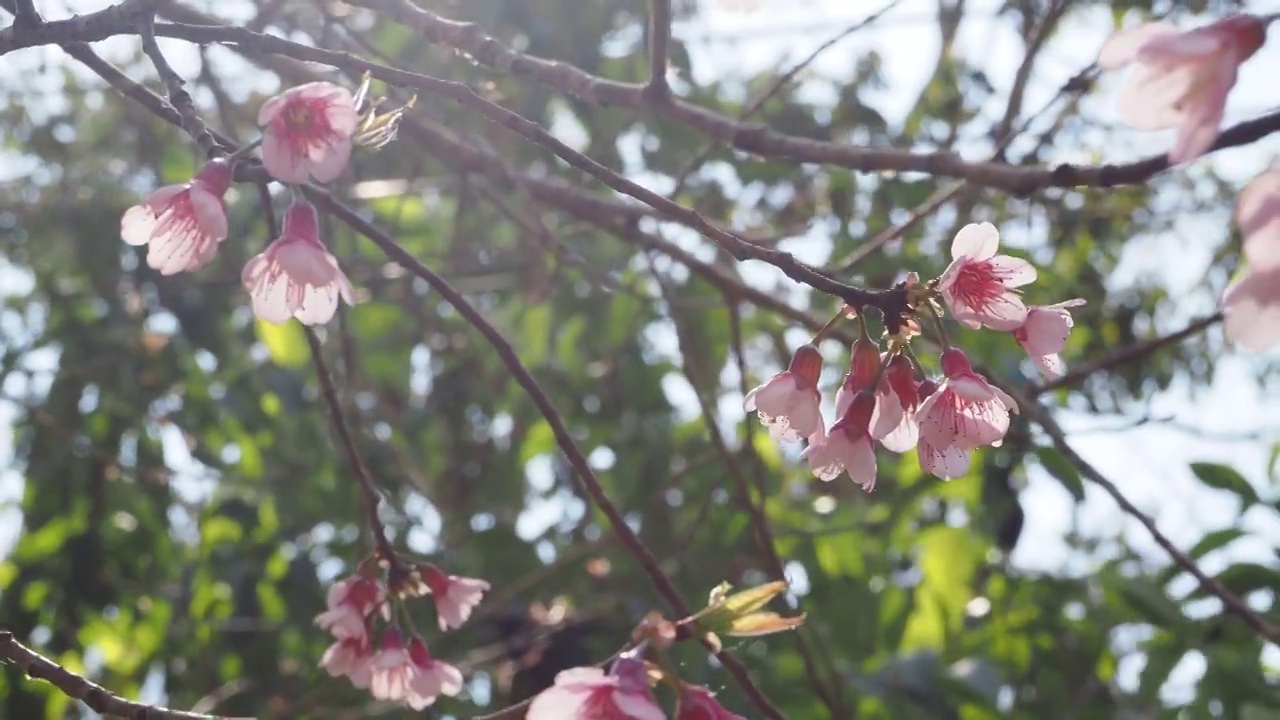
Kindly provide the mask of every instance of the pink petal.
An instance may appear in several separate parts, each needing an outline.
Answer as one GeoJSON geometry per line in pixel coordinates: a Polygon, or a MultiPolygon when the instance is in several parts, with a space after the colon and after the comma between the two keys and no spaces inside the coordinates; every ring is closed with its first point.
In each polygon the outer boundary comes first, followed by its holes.
{"type": "Polygon", "coordinates": [[[1114,70],[1133,62],[1144,45],[1154,39],[1178,34],[1177,30],[1171,26],[1163,23],[1148,23],[1117,32],[1109,38],[1099,52],[1098,65],[1102,70],[1114,70]]]}
{"type": "Polygon", "coordinates": [[[325,286],[305,286],[301,305],[295,310],[294,315],[303,324],[312,326],[327,323],[335,315],[338,304],[338,294],[335,288],[325,284],[325,286]]]}
{"type": "Polygon", "coordinates": [[[1118,111],[1128,125],[1139,130],[1159,130],[1178,126],[1183,120],[1185,113],[1180,104],[1195,82],[1196,69],[1187,65],[1170,68],[1150,66],[1140,66],[1131,73],[1119,96],[1118,111]]]}
{"type": "Polygon", "coordinates": [[[307,158],[303,155],[292,151],[288,144],[282,142],[272,132],[268,132],[264,135],[261,151],[262,162],[268,173],[278,180],[289,183],[304,183],[308,180],[307,158]]]}
{"type": "Polygon", "coordinates": [[[1046,355],[1032,355],[1031,358],[1033,362],[1047,378],[1054,379],[1062,377],[1065,373],[1065,364],[1059,355],[1055,353],[1046,355]]]}
{"type": "Polygon", "coordinates": [[[960,397],[971,402],[987,402],[994,397],[995,388],[981,378],[975,375],[959,376],[953,378],[948,378],[945,382],[945,388],[950,390],[960,397]]]}
{"type": "Polygon", "coordinates": [[[1229,39],[1215,29],[1212,24],[1189,32],[1158,35],[1140,48],[1137,57],[1140,62],[1200,62],[1208,60],[1213,56],[1221,53],[1228,45],[1229,39]]]}
{"type": "Polygon", "coordinates": [[[277,117],[287,104],[290,98],[287,92],[274,96],[263,103],[258,112],[257,122],[259,126],[264,126],[268,125],[277,117]]]}
{"type": "Polygon", "coordinates": [[[1224,324],[1227,337],[1234,343],[1249,351],[1260,352],[1280,343],[1280,268],[1258,273],[1249,273],[1228,287],[1223,297],[1224,324]]]}
{"type": "Polygon", "coordinates": [[[1262,271],[1280,267],[1280,169],[1273,169],[1258,176],[1247,185],[1238,196],[1236,218],[1244,237],[1243,250],[1252,271],[1262,271]]]}
{"type": "Polygon", "coordinates": [[[1190,97],[1186,98],[1186,114],[1173,150],[1169,154],[1169,161],[1174,164],[1190,161],[1200,156],[1210,149],[1218,136],[1228,95],[1236,80],[1236,66],[1232,63],[1219,63],[1203,88],[1190,97]]]}
{"type": "Polygon", "coordinates": [[[579,713],[589,696],[590,689],[576,690],[557,685],[545,690],[534,698],[527,711],[526,720],[576,720],[582,717],[579,713]]]}
{"type": "Polygon", "coordinates": [[[995,226],[988,222],[977,224],[967,224],[959,230],[953,241],[951,252],[953,259],[967,258],[972,261],[980,261],[993,257],[999,245],[999,233],[995,226]]]}
{"type": "Polygon", "coordinates": [[[337,102],[329,106],[326,113],[326,118],[333,132],[344,138],[349,138],[353,134],[358,123],[359,117],[352,103],[354,99],[348,93],[346,102],[337,102]]]}
{"type": "Polygon", "coordinates": [[[1044,308],[1033,308],[1028,314],[1026,322],[1022,328],[1025,338],[1021,343],[1030,355],[1046,355],[1061,352],[1073,325],[1073,321],[1068,311],[1044,308]]]}
{"type": "Polygon", "coordinates": [[[350,139],[342,139],[330,145],[313,148],[310,154],[310,171],[317,181],[323,183],[329,182],[337,178],[347,166],[352,147],[350,139]]]}
{"type": "Polygon", "coordinates": [[[1005,255],[996,255],[988,260],[988,263],[1006,287],[1015,288],[1031,283],[1037,278],[1037,271],[1031,263],[1023,259],[1005,255]]]}
{"type": "Polygon", "coordinates": [[[224,205],[221,199],[198,186],[193,186],[189,192],[189,196],[196,218],[197,224],[202,234],[217,242],[226,239],[228,232],[228,223],[224,205]]]}
{"type": "Polygon", "coordinates": [[[970,451],[952,446],[935,447],[922,439],[917,447],[921,469],[945,480],[961,477],[967,473],[970,460],[970,451]]]}
{"type": "Polygon", "coordinates": [[[146,245],[150,240],[157,223],[156,215],[144,205],[139,204],[129,208],[123,215],[121,219],[121,237],[126,243],[136,246],[146,245]]]}
{"type": "Polygon", "coordinates": [[[863,487],[865,491],[870,491],[874,488],[876,481],[876,459],[874,449],[870,441],[865,437],[853,443],[846,459],[846,471],[852,480],[863,487]]]}

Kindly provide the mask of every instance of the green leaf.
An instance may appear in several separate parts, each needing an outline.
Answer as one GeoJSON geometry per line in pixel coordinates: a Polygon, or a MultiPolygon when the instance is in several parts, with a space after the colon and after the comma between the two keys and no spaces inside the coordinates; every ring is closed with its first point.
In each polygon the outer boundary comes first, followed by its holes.
{"type": "Polygon", "coordinates": [[[282,367],[296,369],[304,366],[310,361],[310,353],[302,327],[298,322],[291,320],[279,325],[260,320],[255,320],[255,331],[260,341],[266,346],[272,362],[282,367]]]}
{"type": "Polygon", "coordinates": [[[1249,482],[1237,471],[1229,466],[1213,463],[1191,463],[1190,468],[1202,482],[1210,487],[1231,492],[1238,496],[1242,502],[1242,510],[1258,503],[1260,499],[1257,493],[1249,482]]]}
{"type": "Polygon", "coordinates": [[[1189,550],[1188,555],[1193,558],[1198,559],[1246,535],[1245,531],[1235,528],[1227,528],[1208,533],[1189,550]]]}
{"type": "Polygon", "coordinates": [[[1085,490],[1080,473],[1056,448],[1048,447],[1040,447],[1036,452],[1042,467],[1061,483],[1077,502],[1082,502],[1085,497],[1085,490]]]}
{"type": "Polygon", "coordinates": [[[1166,628],[1179,628],[1189,625],[1178,604],[1169,598],[1162,589],[1154,584],[1140,578],[1123,578],[1118,580],[1118,591],[1122,599],[1145,619],[1155,625],[1166,628]]]}

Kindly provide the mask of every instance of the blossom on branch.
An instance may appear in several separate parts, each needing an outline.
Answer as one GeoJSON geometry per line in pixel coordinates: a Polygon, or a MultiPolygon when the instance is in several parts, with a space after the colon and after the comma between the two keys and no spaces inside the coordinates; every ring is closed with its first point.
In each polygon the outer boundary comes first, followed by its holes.
{"type": "Polygon", "coordinates": [[[1039,369],[1049,378],[1060,378],[1065,372],[1065,366],[1059,355],[1074,324],[1070,309],[1084,305],[1086,301],[1078,298],[1047,306],[1030,308],[1025,322],[1012,333],[1016,341],[1022,346],[1039,369]]]}
{"type": "Polygon", "coordinates": [[[329,589],[327,596],[327,609],[315,618],[316,625],[330,632],[338,639],[362,639],[368,636],[368,620],[373,613],[380,610],[386,620],[390,617],[384,588],[378,580],[360,575],[337,581],[329,589]]]}
{"type": "Polygon", "coordinates": [[[813,441],[800,456],[809,462],[815,476],[824,481],[830,481],[845,472],[866,491],[874,489],[876,478],[876,459],[870,431],[870,424],[876,403],[876,394],[867,388],[853,395],[842,415],[833,425],[828,436],[813,441]]]}
{"type": "Polygon", "coordinates": [[[349,281],[338,265],[336,258],[328,252],[319,237],[316,209],[307,202],[295,202],[286,212],[281,236],[262,253],[251,259],[243,270],[242,281],[252,300],[254,314],[261,319],[278,324],[295,317],[306,325],[324,324],[334,316],[340,298],[350,304],[354,303],[354,292],[349,281]]]}
{"type": "Polygon", "coordinates": [[[303,183],[312,177],[319,182],[330,182],[340,175],[349,160],[358,119],[354,99],[349,90],[328,82],[313,82],[292,88],[266,101],[259,110],[258,124],[265,127],[261,153],[263,165],[271,175],[282,182],[303,183]]]}
{"type": "Polygon", "coordinates": [[[1218,135],[1228,94],[1236,82],[1238,67],[1258,51],[1265,41],[1266,25],[1262,19],[1238,13],[1198,29],[1182,33],[1166,23],[1148,23],[1115,33],[1101,49],[1097,64],[1104,70],[1112,70],[1136,63],[1138,67],[1132,72],[1120,94],[1119,109],[1126,122],[1137,130],[1178,129],[1178,136],[1168,160],[1175,165],[1199,157],[1212,146],[1218,135]]]}
{"type": "Polygon", "coordinates": [[[526,720],[665,720],[666,716],[649,689],[646,670],[643,661],[632,657],[623,656],[614,663],[608,674],[599,668],[589,667],[574,668],[560,672],[555,679],[555,684],[534,698],[527,711],[526,720]]]}
{"type": "Polygon", "coordinates": [[[474,607],[479,604],[484,593],[489,590],[491,584],[482,580],[450,575],[434,565],[423,563],[416,568],[422,583],[431,594],[436,607],[439,627],[442,631],[461,627],[470,616],[474,607]]]}
{"type": "Polygon", "coordinates": [[[817,388],[823,359],[814,345],[804,345],[797,349],[787,370],[776,375],[768,381],[752,390],[746,396],[744,405],[747,412],[757,411],[761,422],[770,428],[772,436],[782,440],[795,440],[823,432],[823,422],[820,410],[821,396],[817,388]]]}
{"type": "Polygon", "coordinates": [[[996,254],[999,244],[999,232],[992,223],[967,224],[956,234],[951,249],[953,260],[937,281],[937,288],[958,323],[972,329],[985,326],[1002,331],[1010,331],[1022,325],[1026,318],[1027,310],[1016,288],[1034,281],[1038,275],[1035,268],[1023,259],[996,254]]]}
{"type": "Polygon", "coordinates": [[[433,704],[440,695],[453,696],[459,693],[463,685],[462,675],[455,666],[436,660],[431,656],[425,643],[420,637],[414,636],[406,647],[398,630],[390,629],[384,635],[381,647],[371,662],[372,667],[369,689],[374,698],[405,704],[415,710],[421,710],[433,704]]]}
{"type": "Polygon", "coordinates": [[[936,391],[923,400],[918,411],[920,426],[919,458],[922,468],[947,480],[962,475],[967,468],[970,450],[982,446],[999,446],[1009,428],[1010,414],[1018,411],[1016,402],[1000,389],[993,386],[973,370],[967,357],[961,350],[953,348],[942,353],[941,363],[945,379],[936,391]]]}
{"type": "Polygon", "coordinates": [[[356,687],[362,689],[368,688],[371,681],[373,668],[372,661],[374,657],[370,640],[366,637],[358,638],[343,638],[331,645],[324,653],[318,665],[333,677],[346,677],[356,687]]]}
{"type": "Polygon", "coordinates": [[[902,453],[914,448],[918,441],[919,430],[916,410],[921,400],[910,359],[902,355],[896,355],[889,362],[884,379],[877,389],[877,404],[871,420],[871,436],[880,441],[885,448],[893,452],[902,453]]]}
{"type": "Polygon", "coordinates": [[[126,243],[137,246],[148,245],[147,264],[164,276],[197,269],[210,260],[228,233],[227,213],[224,198],[232,179],[232,165],[224,160],[209,161],[187,184],[166,186],[157,190],[140,203],[128,209],[121,218],[121,236],[126,243]]]}

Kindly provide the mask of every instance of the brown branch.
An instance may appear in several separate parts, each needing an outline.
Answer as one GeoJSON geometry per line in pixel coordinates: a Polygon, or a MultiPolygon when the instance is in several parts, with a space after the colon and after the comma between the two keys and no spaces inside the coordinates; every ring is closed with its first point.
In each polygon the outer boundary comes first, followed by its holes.
{"type": "Polygon", "coordinates": [[[166,89],[169,102],[178,112],[182,120],[182,127],[208,157],[214,157],[222,153],[217,142],[200,116],[189,93],[185,90],[185,81],[170,65],[157,44],[155,34],[155,13],[148,12],[143,14],[138,23],[139,33],[144,54],[149,58],[166,89]]]}
{"type": "Polygon", "coordinates": [[[349,463],[359,483],[368,524],[378,555],[390,568],[391,582],[393,587],[402,580],[404,572],[378,512],[382,495],[363,461],[347,423],[328,368],[324,359],[320,341],[312,328],[304,326],[304,332],[317,374],[322,396],[329,410],[334,429],[349,463]]]}
{"type": "Polygon", "coordinates": [[[13,12],[15,17],[13,25],[16,30],[27,30],[36,27],[42,23],[42,18],[35,6],[33,0],[14,0],[14,7],[13,12]]]}
{"type": "MultiPolygon", "coordinates": [[[[138,20],[150,12],[158,0],[125,0],[121,3],[84,15],[77,15],[67,19],[34,23],[15,23],[9,27],[0,29],[0,56],[12,51],[29,47],[70,42],[89,42],[101,40],[114,35],[130,32],[138,20]]],[[[15,4],[15,14],[21,11],[22,3],[15,4]]]]}
{"type": "Polygon", "coordinates": [[[1196,320],[1185,327],[1168,335],[1154,338],[1147,341],[1130,345],[1102,358],[1073,367],[1071,371],[1056,379],[1045,382],[1031,389],[1029,393],[1033,398],[1052,390],[1073,385],[1096,372],[1113,368],[1145,357],[1168,345],[1175,344],[1220,322],[1224,317],[1220,311],[1196,320]]]}
{"type": "MultiPolygon", "coordinates": [[[[415,5],[411,0],[353,0],[354,4],[376,10],[417,31],[427,41],[448,45],[501,72],[534,80],[560,92],[600,106],[613,106],[653,112],[684,122],[705,135],[743,151],[770,158],[825,165],[834,165],[865,172],[913,172],[964,179],[974,184],[1001,189],[1016,194],[1030,194],[1049,187],[1097,186],[1104,187],[1141,183],[1170,167],[1164,154],[1129,164],[1090,166],[1063,164],[1053,167],[1016,167],[1003,162],[968,162],[954,152],[918,153],[901,149],[854,146],[784,134],[762,124],[741,122],[722,114],[675,98],[656,104],[649,100],[644,85],[614,81],[592,75],[570,64],[539,58],[515,51],[474,24],[449,20],[415,5]]],[[[1250,143],[1280,130],[1280,112],[1275,112],[1225,130],[1213,146],[1214,150],[1250,143]]]]}
{"type": "Polygon", "coordinates": [[[1255,612],[1239,597],[1217,580],[1201,570],[1194,560],[1180,550],[1158,528],[1153,519],[1135,506],[1116,485],[1076,452],[1068,443],[1064,432],[1048,410],[1014,389],[1005,386],[1005,390],[1016,400],[1022,413],[1043,428],[1057,450],[1086,478],[1103,489],[1121,508],[1124,512],[1142,524],[1160,547],[1164,549],[1177,565],[1195,578],[1204,589],[1221,600],[1226,610],[1238,617],[1261,637],[1273,643],[1280,643],[1280,628],[1270,624],[1255,612]]]}
{"type": "MultiPolygon", "coordinates": [[[[618,539],[640,563],[642,568],[673,613],[682,618],[690,616],[691,610],[658,563],[657,559],[626,522],[622,514],[608,497],[584,454],[573,438],[563,418],[507,340],[486,318],[446,281],[366,220],[331,196],[325,189],[309,185],[304,192],[312,201],[328,210],[336,218],[380,247],[387,256],[427,283],[484,337],[512,376],[535,404],[551,428],[557,443],[569,462],[582,489],[605,515],[618,539]]],[[[760,710],[775,720],[784,717],[750,678],[744,666],[732,655],[723,651],[715,654],[760,710]]]]}
{"type": "Polygon", "coordinates": [[[665,102],[670,97],[670,88],[667,80],[668,66],[672,28],[672,15],[671,0],[650,0],[651,6],[649,29],[649,56],[650,76],[645,92],[649,101],[655,103],[665,102]]]}
{"type": "Polygon", "coordinates": [[[69,697],[81,702],[99,714],[133,720],[246,720],[171,709],[130,701],[67,669],[20,643],[9,630],[0,630],[0,658],[15,665],[30,677],[47,681],[69,697]]]}

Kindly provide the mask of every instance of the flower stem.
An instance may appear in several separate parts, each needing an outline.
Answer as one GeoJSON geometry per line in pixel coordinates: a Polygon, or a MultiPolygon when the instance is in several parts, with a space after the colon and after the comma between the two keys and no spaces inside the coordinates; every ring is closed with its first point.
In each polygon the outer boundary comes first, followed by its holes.
{"type": "MultiPolygon", "coordinates": [[[[817,345],[824,337],[844,316],[843,308],[839,311],[818,330],[811,339],[810,344],[817,345]]],[[[859,314],[860,320],[863,316],[859,314]]]]}
{"type": "Polygon", "coordinates": [[[944,323],[932,303],[923,303],[937,330],[938,336],[944,350],[949,350],[951,345],[945,329],[944,323]]]}
{"type": "Polygon", "coordinates": [[[233,162],[246,156],[261,145],[263,141],[263,137],[260,137],[241,147],[236,150],[228,156],[228,160],[233,162]]]}

